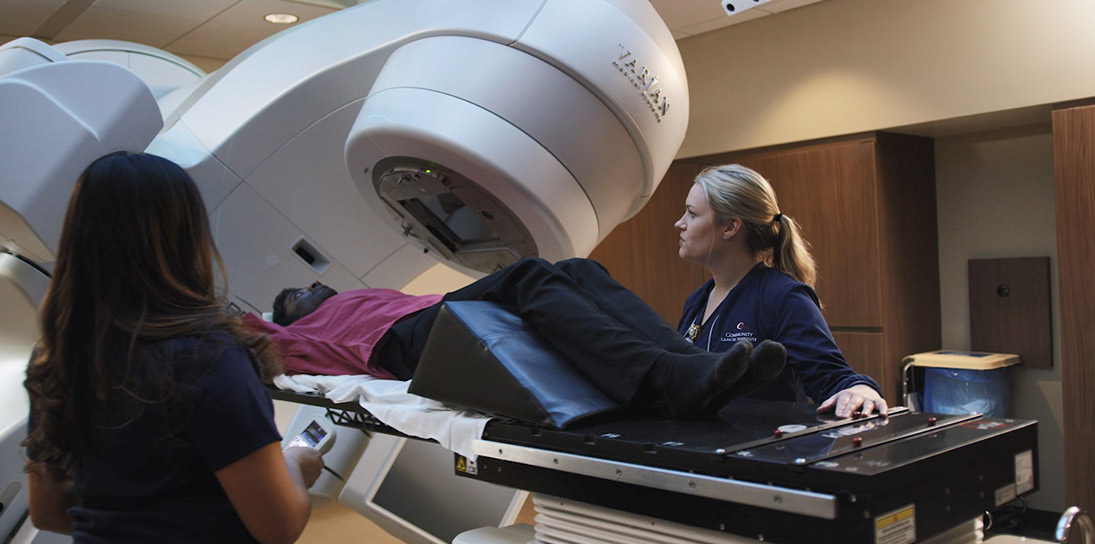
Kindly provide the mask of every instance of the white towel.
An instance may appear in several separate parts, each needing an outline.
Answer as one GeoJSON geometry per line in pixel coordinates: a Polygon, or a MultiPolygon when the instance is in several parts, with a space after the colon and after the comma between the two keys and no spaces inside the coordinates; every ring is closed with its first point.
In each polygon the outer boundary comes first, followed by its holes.
{"type": "Polygon", "coordinates": [[[363,375],[329,376],[321,375],[300,375],[288,376],[283,374],[276,377],[273,383],[280,389],[303,393],[320,393],[330,400],[339,403],[357,400],[362,407],[383,423],[407,435],[434,440],[444,447],[470,459],[475,459],[472,449],[473,440],[481,438],[489,417],[478,413],[452,409],[439,402],[406,392],[410,381],[385,380],[363,375]]]}

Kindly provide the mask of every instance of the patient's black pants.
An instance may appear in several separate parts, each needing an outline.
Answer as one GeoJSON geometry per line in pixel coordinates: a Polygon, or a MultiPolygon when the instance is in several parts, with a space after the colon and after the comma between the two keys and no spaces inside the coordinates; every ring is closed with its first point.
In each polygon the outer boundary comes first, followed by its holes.
{"type": "MultiPolygon", "coordinates": [[[[508,305],[610,397],[624,405],[633,401],[640,390],[645,375],[659,355],[665,351],[684,353],[697,350],[656,312],[630,291],[615,281],[601,265],[588,259],[570,259],[554,264],[542,259],[524,259],[444,296],[444,301],[481,300],[508,305]]],[[[400,379],[410,379],[424,348],[429,332],[440,308],[437,304],[404,319],[392,327],[385,336],[379,354],[379,362],[400,379]]]]}

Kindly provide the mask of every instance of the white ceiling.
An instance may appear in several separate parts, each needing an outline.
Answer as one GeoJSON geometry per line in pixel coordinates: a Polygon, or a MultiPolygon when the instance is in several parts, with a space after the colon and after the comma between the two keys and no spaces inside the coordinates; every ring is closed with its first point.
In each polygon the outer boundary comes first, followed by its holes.
{"type": "MultiPolygon", "coordinates": [[[[823,0],[769,0],[752,8],[739,8],[738,12],[732,16],[727,16],[719,0],[650,0],[677,40],[793,9],[822,1],[823,0]]],[[[738,0],[742,4],[749,4],[751,0],[738,0]]],[[[753,3],[761,0],[752,0],[753,3]]]]}
{"type": "MultiPolygon", "coordinates": [[[[268,13],[292,13],[304,22],[361,2],[354,0],[0,0],[0,44],[20,36],[31,36],[52,43],[93,38],[126,40],[156,47],[184,57],[207,71],[212,71],[251,45],[285,28],[265,22],[263,18],[268,13]]],[[[726,15],[719,0],[650,0],[678,40],[706,32],[814,3],[822,0],[769,0],[749,9],[741,9],[732,17],[726,15]]]]}
{"type": "Polygon", "coordinates": [[[51,43],[93,38],[125,40],[156,47],[184,57],[208,71],[215,69],[253,44],[287,27],[268,23],[262,18],[268,13],[293,13],[303,22],[334,12],[339,8],[284,0],[0,0],[0,34],[7,38],[30,36],[51,43]]]}

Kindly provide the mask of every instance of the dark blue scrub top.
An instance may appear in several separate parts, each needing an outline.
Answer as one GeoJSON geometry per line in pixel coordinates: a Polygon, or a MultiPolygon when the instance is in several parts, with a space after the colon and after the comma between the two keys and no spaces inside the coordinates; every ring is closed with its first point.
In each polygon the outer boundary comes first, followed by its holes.
{"type": "Polygon", "coordinates": [[[145,352],[154,354],[158,368],[174,373],[175,390],[183,410],[169,408],[170,402],[152,402],[137,409],[128,396],[115,390],[106,401],[90,402],[92,452],[77,473],[71,491],[80,496],[81,503],[67,511],[74,521],[73,538],[75,543],[164,542],[254,542],[213,473],[281,438],[274,424],[272,398],[258,378],[250,353],[224,334],[214,338],[202,341],[191,337],[159,343],[145,352]]]}
{"type": "Polygon", "coordinates": [[[677,329],[684,335],[693,323],[702,327],[693,344],[710,351],[723,352],[742,339],[755,343],[765,340],[779,341],[787,348],[788,365],[774,382],[748,396],[754,398],[770,400],[805,401],[807,396],[819,404],[835,393],[859,383],[865,383],[882,393],[877,383],[870,377],[856,373],[847,363],[836,344],[822,315],[816,294],[812,288],[779,271],[759,263],[741,279],[706,322],[701,323],[708,296],[714,285],[711,279],[688,297],[677,329]]]}

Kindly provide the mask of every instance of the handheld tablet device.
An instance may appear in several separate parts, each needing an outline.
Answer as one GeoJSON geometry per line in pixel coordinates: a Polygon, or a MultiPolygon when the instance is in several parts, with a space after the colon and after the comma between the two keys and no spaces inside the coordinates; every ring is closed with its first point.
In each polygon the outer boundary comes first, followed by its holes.
{"type": "Polygon", "coordinates": [[[335,431],[332,425],[322,418],[315,418],[306,426],[304,430],[292,438],[285,447],[300,446],[304,446],[313,448],[318,450],[322,453],[329,451],[334,439],[335,431]]]}

